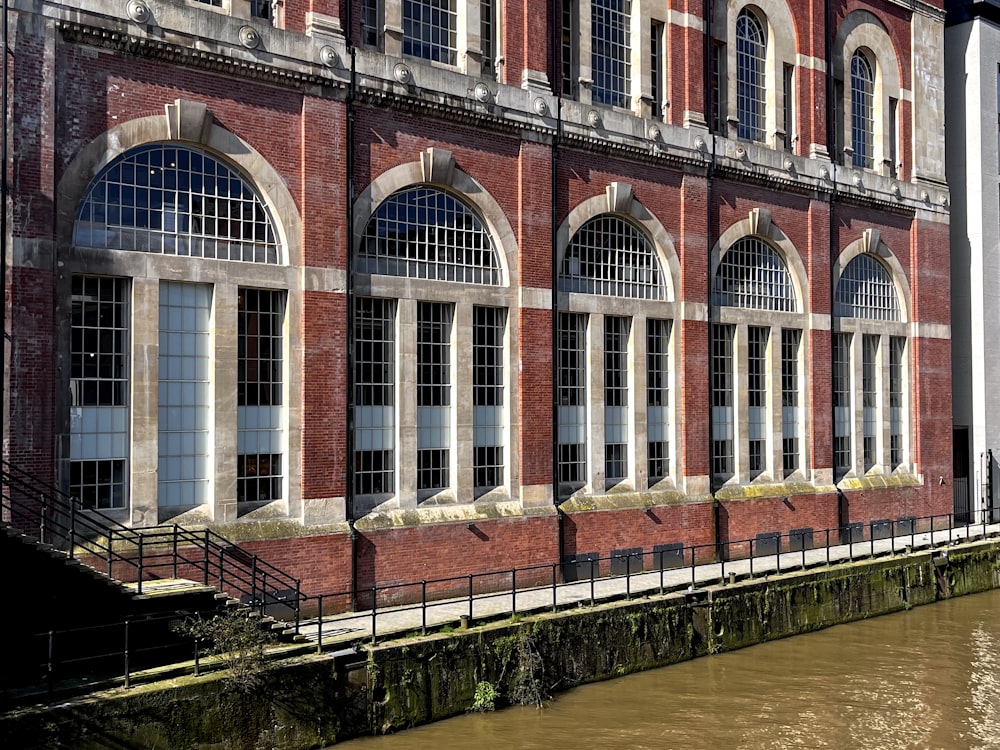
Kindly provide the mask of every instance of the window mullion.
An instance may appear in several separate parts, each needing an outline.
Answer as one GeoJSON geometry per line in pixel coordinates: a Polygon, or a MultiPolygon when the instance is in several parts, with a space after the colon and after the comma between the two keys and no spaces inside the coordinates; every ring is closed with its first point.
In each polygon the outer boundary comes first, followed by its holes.
{"type": "Polygon", "coordinates": [[[451,456],[452,485],[456,491],[456,498],[461,502],[471,501],[474,497],[474,418],[473,379],[474,355],[470,357],[467,353],[473,352],[473,305],[462,301],[454,306],[454,312],[450,354],[453,375],[451,381],[452,399],[452,420],[454,427],[451,456]]]}
{"type": "Polygon", "coordinates": [[[396,445],[394,473],[396,477],[396,493],[400,507],[412,507],[416,506],[417,484],[417,391],[415,386],[417,379],[417,301],[412,299],[399,299],[397,309],[396,332],[397,349],[396,368],[397,398],[396,445]]]}
{"type": "Polygon", "coordinates": [[[594,493],[599,494],[605,492],[605,430],[604,421],[605,391],[604,349],[605,315],[593,313],[589,315],[586,338],[586,350],[589,397],[587,420],[589,441],[587,446],[588,454],[588,483],[594,493]]]}

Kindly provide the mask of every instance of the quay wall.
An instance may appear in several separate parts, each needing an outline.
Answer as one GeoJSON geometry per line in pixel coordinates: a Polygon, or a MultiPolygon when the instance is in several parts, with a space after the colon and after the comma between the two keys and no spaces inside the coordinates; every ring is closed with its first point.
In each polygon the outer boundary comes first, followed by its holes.
{"type": "Polygon", "coordinates": [[[715,586],[628,601],[620,600],[433,634],[422,638],[402,638],[372,647],[291,658],[270,669],[265,685],[248,694],[228,688],[224,673],[193,676],[97,694],[48,706],[25,708],[0,715],[0,746],[24,748],[186,747],[240,750],[264,746],[293,750],[322,747],[356,736],[398,731],[469,711],[479,694],[495,696],[496,705],[536,701],[579,684],[611,678],[930,603],[947,598],[1000,588],[1000,541],[981,541],[955,546],[808,569],[765,577],[722,582],[715,586]]]}

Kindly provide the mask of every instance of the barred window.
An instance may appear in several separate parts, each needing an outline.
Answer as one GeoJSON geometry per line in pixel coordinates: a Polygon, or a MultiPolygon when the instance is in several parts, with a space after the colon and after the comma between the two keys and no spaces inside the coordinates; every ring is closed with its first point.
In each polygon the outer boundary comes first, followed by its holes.
{"type": "Polygon", "coordinates": [[[783,329],[781,333],[782,339],[781,367],[782,387],[782,447],[783,473],[786,478],[799,469],[800,465],[799,420],[799,378],[799,353],[801,337],[801,331],[792,329],[783,329]]]}
{"type": "Polygon", "coordinates": [[[748,329],[748,386],[747,390],[748,408],[749,468],[750,478],[753,479],[764,471],[767,464],[767,411],[768,407],[767,360],[767,349],[769,329],[750,325],[748,329]]]}
{"type": "Polygon", "coordinates": [[[630,222],[614,215],[601,215],[586,222],[574,235],[565,253],[560,272],[559,291],[585,293],[636,299],[665,300],[668,295],[662,268],[654,246],[641,231],[630,222]]]}
{"type": "Polygon", "coordinates": [[[570,485],[570,489],[575,489],[586,482],[587,460],[586,456],[587,404],[586,371],[586,315],[573,313],[559,313],[559,322],[557,360],[558,422],[558,476],[560,484],[570,485]]]}
{"type": "Polygon", "coordinates": [[[591,0],[592,62],[593,87],[592,88],[593,102],[619,107],[629,107],[630,67],[630,0],[591,0]]]}
{"type": "Polygon", "coordinates": [[[450,484],[451,412],[451,345],[452,305],[441,303],[419,302],[417,309],[417,490],[435,492],[448,488],[450,484]]]}
{"type": "Polygon", "coordinates": [[[395,489],[394,448],[395,416],[395,305],[394,300],[358,298],[355,305],[354,330],[354,490],[359,495],[392,493],[395,489]]]}
{"type": "Polygon", "coordinates": [[[628,476],[629,415],[628,349],[630,322],[628,318],[607,315],[604,319],[604,402],[605,467],[606,489],[628,476]]]}
{"type": "Polygon", "coordinates": [[[737,56],[736,60],[737,76],[737,99],[738,137],[753,141],[765,141],[765,109],[766,105],[765,70],[767,41],[764,27],[760,19],[748,9],[743,9],[737,17],[736,30],[737,56]]]}
{"type": "Polygon", "coordinates": [[[122,278],[76,275],[72,279],[70,410],[70,491],[86,508],[109,509],[126,507],[126,468],[129,455],[129,388],[128,349],[129,345],[128,282],[122,278]]]}
{"type": "Polygon", "coordinates": [[[456,63],[456,37],[457,15],[454,0],[403,0],[403,52],[408,55],[451,65],[456,63]]]}
{"type": "Polygon", "coordinates": [[[497,64],[502,55],[500,51],[501,5],[497,0],[480,0],[480,36],[482,53],[481,64],[481,77],[496,78],[497,72],[497,64]]]}
{"type": "Polygon", "coordinates": [[[840,477],[852,469],[852,444],[853,422],[851,377],[850,364],[851,334],[837,332],[833,337],[833,396],[834,418],[834,466],[836,474],[840,477]]]}
{"type": "Polygon", "coordinates": [[[356,270],[365,273],[493,285],[500,283],[501,272],[499,260],[492,238],[480,219],[460,200],[438,189],[426,185],[401,190],[386,198],[378,207],[368,223],[356,260],[356,270]]]}
{"type": "Polygon", "coordinates": [[[240,174],[217,158],[196,147],[174,143],[158,143],[135,148],[116,158],[95,178],[79,208],[74,229],[74,245],[85,247],[262,263],[279,263],[279,249],[269,213],[259,194],[240,174]]]}
{"type": "Polygon", "coordinates": [[[473,307],[473,371],[474,487],[477,496],[504,484],[504,437],[503,418],[505,402],[504,355],[504,340],[507,311],[501,308],[483,307],[473,307]]]}
{"type": "Polygon", "coordinates": [[[851,130],[853,154],[852,159],[853,166],[870,169],[874,166],[873,142],[874,138],[874,100],[875,74],[871,63],[867,56],[860,51],[855,51],[851,60],[851,130]]]}
{"type": "Polygon", "coordinates": [[[560,46],[560,74],[562,95],[571,98],[575,98],[577,94],[578,62],[578,23],[577,19],[578,7],[576,0],[562,0],[562,22],[560,46]]]}
{"type": "Polygon", "coordinates": [[[238,300],[238,317],[237,502],[267,502],[283,498],[283,386],[284,338],[283,334],[285,294],[282,290],[240,289],[238,300]]]}
{"type": "Polygon", "coordinates": [[[893,470],[903,463],[904,427],[904,359],[906,343],[906,339],[902,337],[890,337],[889,389],[890,420],[890,469],[893,470]]]}
{"type": "Polygon", "coordinates": [[[884,321],[900,321],[900,308],[895,286],[888,271],[872,254],[861,254],[854,257],[847,265],[838,283],[835,300],[835,314],[840,317],[857,318],[884,321]]]}
{"type": "Polygon", "coordinates": [[[363,45],[370,46],[377,46],[379,41],[379,23],[378,0],[362,0],[361,7],[361,40],[363,45]]]}
{"type": "Polygon", "coordinates": [[[669,320],[649,319],[647,323],[647,346],[646,353],[647,375],[647,424],[648,474],[651,484],[668,476],[670,471],[669,428],[669,375],[668,356],[671,325],[669,320]]]}
{"type": "Polygon", "coordinates": [[[655,20],[650,20],[650,97],[652,101],[652,113],[654,118],[659,118],[663,116],[664,93],[664,22],[655,20]]]}
{"type": "Polygon", "coordinates": [[[724,481],[732,477],[735,472],[734,441],[735,436],[734,403],[734,378],[733,341],[735,333],[735,326],[727,325],[713,325],[712,329],[711,350],[712,406],[712,476],[718,481],[724,481]]]}
{"type": "Polygon", "coordinates": [[[862,376],[863,438],[862,442],[864,469],[867,473],[877,462],[876,432],[878,425],[877,415],[878,399],[876,372],[879,343],[879,336],[865,334],[862,338],[862,376]]]}
{"type": "Polygon", "coordinates": [[[715,276],[713,288],[713,304],[743,308],[795,312],[797,308],[796,292],[790,275],[784,261],[770,245],[757,237],[744,237],[737,242],[724,254],[715,276]]]}

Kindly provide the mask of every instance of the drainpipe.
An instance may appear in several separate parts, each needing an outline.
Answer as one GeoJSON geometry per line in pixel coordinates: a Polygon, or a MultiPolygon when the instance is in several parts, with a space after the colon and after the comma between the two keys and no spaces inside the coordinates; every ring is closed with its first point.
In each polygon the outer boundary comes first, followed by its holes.
{"type": "Polygon", "coordinates": [[[2,0],[2,19],[1,26],[3,59],[1,72],[3,95],[0,116],[0,162],[2,162],[2,179],[0,179],[0,458],[3,458],[3,446],[6,435],[5,426],[6,411],[5,406],[6,394],[5,383],[6,379],[7,333],[7,303],[6,298],[7,270],[8,192],[8,97],[6,93],[9,89],[8,52],[8,0],[2,0]]]}
{"type": "Polygon", "coordinates": [[[354,227],[353,214],[355,195],[355,157],[354,126],[355,122],[354,101],[356,82],[356,48],[353,41],[354,32],[353,21],[353,3],[347,3],[347,43],[351,59],[350,80],[346,101],[346,184],[347,198],[345,202],[347,251],[346,258],[347,353],[347,394],[346,433],[347,473],[346,511],[350,532],[351,609],[356,611],[358,586],[358,534],[355,526],[354,453],[354,307],[355,282],[353,261],[354,249],[354,227]]]}
{"type": "Polygon", "coordinates": [[[703,0],[703,11],[706,21],[706,31],[703,48],[705,76],[703,88],[703,94],[706,107],[710,146],[710,158],[706,178],[706,255],[707,299],[707,351],[709,356],[708,379],[708,446],[710,491],[713,501],[713,533],[717,559],[722,559],[724,548],[721,531],[721,504],[716,496],[712,467],[714,419],[712,405],[712,383],[713,369],[712,346],[712,299],[713,279],[711,273],[711,263],[713,244],[713,191],[716,160],[716,147],[717,135],[714,126],[717,115],[712,90],[712,84],[715,62],[713,51],[714,29],[714,11],[713,0],[703,0]]]}
{"type": "MultiPolygon", "coordinates": [[[[553,137],[551,156],[550,214],[551,236],[551,282],[552,304],[551,352],[554,358],[558,357],[559,346],[558,263],[558,232],[557,209],[558,174],[558,152],[562,128],[562,94],[560,74],[561,34],[561,0],[553,0],[551,5],[552,19],[551,27],[553,31],[551,58],[553,90],[556,94],[556,132],[553,137]]],[[[552,475],[553,499],[557,513],[557,528],[558,562],[561,568],[565,553],[565,515],[560,505],[559,480],[558,432],[559,428],[558,363],[554,361],[551,381],[553,410],[552,415],[552,475]]]]}

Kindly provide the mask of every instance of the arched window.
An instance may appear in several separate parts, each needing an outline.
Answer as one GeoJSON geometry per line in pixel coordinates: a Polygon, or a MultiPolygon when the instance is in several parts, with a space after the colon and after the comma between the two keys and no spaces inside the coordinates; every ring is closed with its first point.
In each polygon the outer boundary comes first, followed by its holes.
{"type": "Polygon", "coordinates": [[[852,161],[854,166],[869,169],[874,165],[873,141],[874,137],[874,105],[875,75],[873,66],[867,56],[859,50],[855,50],[851,60],[851,139],[853,152],[852,161]]]}
{"type": "Polygon", "coordinates": [[[766,32],[761,20],[752,12],[745,8],[737,16],[736,31],[737,52],[736,61],[737,85],[736,97],[737,101],[738,137],[754,141],[764,141],[765,137],[766,94],[765,87],[766,73],[765,69],[767,44],[766,32]]]}
{"type": "Polygon", "coordinates": [[[834,465],[837,475],[891,472],[905,463],[907,424],[908,381],[906,356],[907,338],[896,288],[889,270],[874,255],[863,253],[854,257],[841,274],[835,293],[835,313],[838,319],[833,339],[834,465]]]}
{"type": "Polygon", "coordinates": [[[92,183],[78,210],[74,233],[74,244],[81,247],[136,251],[183,256],[264,263],[280,263],[276,237],[268,211],[260,196],[240,174],[216,157],[196,147],[174,143],[157,143],[130,150],[107,165],[92,183]]]}
{"type": "Polygon", "coordinates": [[[602,215],[589,220],[575,234],[564,256],[559,278],[561,291],[575,292],[642,299],[664,299],[667,289],[654,247],[645,234],[631,223],[615,215],[602,215]]]}
{"type": "Polygon", "coordinates": [[[381,203],[369,222],[356,261],[356,270],[362,273],[378,274],[481,284],[497,284],[500,280],[500,269],[494,245],[481,220],[457,198],[436,188],[421,186],[399,190],[381,203]]]}
{"type": "Polygon", "coordinates": [[[355,271],[372,286],[376,277],[380,291],[354,300],[354,489],[362,510],[394,497],[403,506],[433,498],[435,502],[456,502],[507,488],[510,462],[507,434],[509,394],[508,369],[505,364],[509,301],[503,288],[504,274],[498,250],[483,220],[462,198],[431,185],[417,185],[396,190],[375,207],[362,234],[354,262],[355,271]],[[473,295],[458,284],[478,285],[473,295]],[[399,388],[399,383],[415,383],[415,389],[399,388]]]}
{"type": "Polygon", "coordinates": [[[259,192],[235,165],[199,147],[179,142],[155,142],[129,149],[106,165],[89,183],[79,204],[73,228],[74,255],[67,257],[70,331],[69,416],[69,487],[87,506],[123,510],[131,503],[139,512],[174,513],[205,505],[234,507],[236,515],[276,501],[289,502],[287,407],[292,378],[287,371],[286,311],[289,303],[289,275],[272,217],[259,192]],[[232,446],[227,470],[220,470],[213,453],[218,446],[232,446]],[[108,251],[142,252],[149,255],[141,265],[108,251]],[[146,357],[152,346],[158,367],[129,366],[146,357]],[[215,400],[220,389],[235,394],[229,403],[215,400]],[[229,408],[236,413],[215,423],[216,411],[229,408]],[[133,441],[157,448],[132,451],[133,441]],[[236,496],[222,495],[230,486],[236,496]]]}
{"type": "Polygon", "coordinates": [[[744,237],[729,249],[723,257],[713,283],[714,305],[791,312],[796,308],[795,290],[785,263],[770,245],[757,237],[744,237]]]}
{"type": "Polygon", "coordinates": [[[801,348],[803,321],[792,278],[785,261],[771,244],[754,235],[739,238],[722,256],[713,281],[713,304],[719,306],[718,322],[712,325],[710,361],[712,374],[712,476],[719,485],[735,478],[743,482],[763,476],[779,481],[802,469],[802,399],[803,385],[801,348]],[[767,319],[752,311],[769,311],[767,319]]]}
{"type": "Polygon", "coordinates": [[[569,240],[560,265],[559,291],[569,295],[558,319],[557,377],[558,399],[558,478],[562,497],[586,486],[596,494],[620,484],[644,490],[670,477],[670,345],[672,310],[663,308],[671,293],[656,248],[644,230],[621,215],[601,214],[584,222],[569,240]],[[583,295],[617,298],[613,304],[604,305],[583,295]]]}

